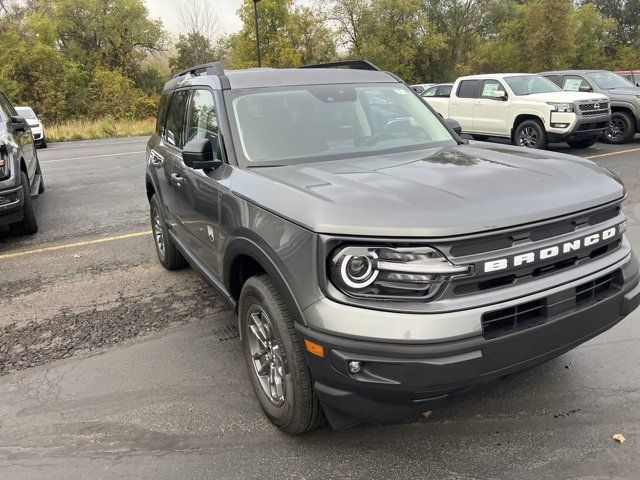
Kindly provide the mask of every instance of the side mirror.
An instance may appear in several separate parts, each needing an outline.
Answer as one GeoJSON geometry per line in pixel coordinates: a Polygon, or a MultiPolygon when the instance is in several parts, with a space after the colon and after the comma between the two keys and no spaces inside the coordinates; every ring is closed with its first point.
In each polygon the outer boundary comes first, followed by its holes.
{"type": "Polygon", "coordinates": [[[501,90],[496,90],[493,94],[493,98],[499,100],[506,101],[507,99],[507,95],[505,91],[501,90]]]}
{"type": "Polygon", "coordinates": [[[592,88],[588,85],[582,85],[579,87],[579,91],[582,92],[591,92],[592,90],[592,88]]]}
{"type": "Polygon", "coordinates": [[[10,120],[12,130],[15,132],[22,132],[26,131],[28,127],[28,123],[27,122],[23,117],[17,116],[12,116],[10,120]]]}
{"type": "Polygon", "coordinates": [[[214,158],[214,154],[211,140],[204,138],[196,138],[186,144],[183,149],[182,155],[184,164],[189,167],[195,169],[216,169],[222,164],[222,160],[214,158]]]}
{"type": "Polygon", "coordinates": [[[444,120],[448,125],[457,135],[461,135],[462,134],[462,130],[461,126],[457,120],[450,118],[448,118],[444,120]]]}

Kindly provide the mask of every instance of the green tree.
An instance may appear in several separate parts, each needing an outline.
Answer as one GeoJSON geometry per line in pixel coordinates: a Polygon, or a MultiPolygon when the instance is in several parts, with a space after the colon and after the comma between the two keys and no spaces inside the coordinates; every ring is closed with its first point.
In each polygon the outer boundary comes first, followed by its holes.
{"type": "Polygon", "coordinates": [[[192,32],[185,35],[180,35],[178,41],[175,46],[176,54],[170,59],[169,64],[171,69],[174,73],[189,67],[196,65],[210,62],[215,60],[215,52],[210,40],[198,32],[192,32]]]}
{"type": "Polygon", "coordinates": [[[610,62],[610,53],[614,48],[616,31],[618,26],[616,21],[612,18],[605,17],[602,13],[599,12],[593,4],[584,4],[574,11],[573,17],[574,35],[576,49],[572,66],[579,68],[591,68],[595,69],[607,67],[610,62]]]}
{"type": "MultiPolygon", "coordinates": [[[[324,24],[322,18],[307,7],[294,5],[293,0],[263,0],[258,4],[259,14],[259,28],[262,62],[264,66],[279,67],[288,67],[329,60],[335,57],[335,43],[333,34],[324,24]]],[[[237,12],[242,22],[242,27],[239,32],[230,36],[228,41],[231,48],[230,59],[233,66],[237,68],[253,67],[257,65],[254,9],[252,0],[245,0],[237,12]]]]}

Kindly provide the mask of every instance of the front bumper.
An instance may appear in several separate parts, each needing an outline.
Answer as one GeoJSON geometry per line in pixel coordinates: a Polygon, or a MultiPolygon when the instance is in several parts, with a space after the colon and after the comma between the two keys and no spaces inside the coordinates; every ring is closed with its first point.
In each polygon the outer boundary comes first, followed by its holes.
{"type": "Polygon", "coordinates": [[[589,116],[552,112],[551,115],[551,125],[565,123],[569,123],[568,118],[576,118],[575,122],[569,128],[564,129],[550,127],[548,131],[548,140],[553,143],[562,142],[598,137],[606,131],[609,125],[611,118],[611,114],[589,116]]]}
{"type": "Polygon", "coordinates": [[[6,226],[21,221],[23,217],[23,210],[24,196],[22,186],[0,189],[0,226],[6,226]]]}
{"type": "MultiPolygon", "coordinates": [[[[415,343],[395,341],[391,343],[350,338],[302,326],[298,327],[302,336],[324,347],[324,356],[307,355],[317,394],[332,425],[338,429],[362,421],[389,422],[412,418],[432,408],[452,395],[492,381],[560,355],[612,327],[637,307],[640,302],[640,289],[638,263],[632,254],[625,259],[604,270],[549,291],[519,299],[520,304],[528,303],[532,297],[550,299],[545,311],[546,316],[521,329],[496,337],[478,334],[461,338],[415,343]],[[581,286],[603,277],[616,275],[617,280],[608,291],[586,302],[575,302],[581,286]],[[351,374],[348,366],[350,361],[361,361],[362,368],[359,373],[351,374]],[[572,298],[574,303],[559,309],[560,305],[572,298]]],[[[492,311],[499,311],[506,304],[492,305],[492,311]]],[[[361,309],[361,315],[366,316],[368,311],[361,309]]],[[[340,312],[340,305],[336,304],[336,312],[340,312]]]]}

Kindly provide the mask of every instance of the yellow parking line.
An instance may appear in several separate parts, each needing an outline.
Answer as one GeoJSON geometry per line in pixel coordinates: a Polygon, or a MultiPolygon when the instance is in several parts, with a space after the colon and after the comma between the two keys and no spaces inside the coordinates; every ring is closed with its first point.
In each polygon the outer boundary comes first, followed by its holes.
{"type": "Polygon", "coordinates": [[[39,163],[54,163],[66,161],[91,159],[118,156],[122,156],[145,153],[144,149],[143,151],[126,152],[109,154],[92,156],[76,157],[60,159],[48,160],[43,160],[39,163]]]}
{"type": "Polygon", "coordinates": [[[640,151],[640,148],[636,148],[632,149],[624,150],[613,152],[612,152],[601,154],[590,156],[584,157],[587,159],[591,159],[604,157],[622,154],[627,153],[640,151]]]}
{"type": "Polygon", "coordinates": [[[120,240],[143,236],[153,233],[149,230],[146,231],[104,238],[58,245],[29,250],[20,251],[8,254],[0,255],[0,260],[48,252],[56,251],[78,247],[97,244],[105,243],[120,240]]]}

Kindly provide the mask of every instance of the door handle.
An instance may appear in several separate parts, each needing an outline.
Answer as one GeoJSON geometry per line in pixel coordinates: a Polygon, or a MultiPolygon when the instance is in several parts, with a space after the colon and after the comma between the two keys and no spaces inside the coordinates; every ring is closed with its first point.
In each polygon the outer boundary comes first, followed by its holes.
{"type": "Polygon", "coordinates": [[[151,150],[150,157],[150,163],[154,166],[159,168],[163,166],[164,164],[164,158],[154,150],[151,150]]]}
{"type": "Polygon", "coordinates": [[[183,187],[182,186],[182,182],[184,179],[182,176],[176,173],[172,173],[174,174],[171,174],[171,180],[172,184],[174,184],[179,188],[183,187]]]}

